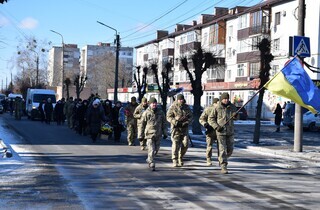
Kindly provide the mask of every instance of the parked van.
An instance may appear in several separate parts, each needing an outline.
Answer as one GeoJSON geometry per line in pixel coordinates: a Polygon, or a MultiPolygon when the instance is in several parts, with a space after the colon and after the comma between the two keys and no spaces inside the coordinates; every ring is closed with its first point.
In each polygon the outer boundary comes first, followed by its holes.
{"type": "Polygon", "coordinates": [[[27,92],[26,101],[26,111],[28,118],[32,120],[36,119],[40,119],[40,113],[38,109],[40,102],[44,99],[47,101],[48,98],[51,98],[51,101],[53,105],[54,108],[56,104],[56,95],[55,91],[47,89],[31,89],[29,88],[27,92]]]}

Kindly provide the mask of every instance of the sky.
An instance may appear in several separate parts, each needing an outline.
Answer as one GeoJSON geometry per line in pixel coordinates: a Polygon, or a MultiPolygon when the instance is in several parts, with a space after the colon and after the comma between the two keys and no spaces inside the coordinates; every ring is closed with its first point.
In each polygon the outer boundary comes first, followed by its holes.
{"type": "Polygon", "coordinates": [[[0,83],[5,84],[6,78],[10,83],[10,75],[17,75],[17,69],[12,66],[12,58],[17,56],[17,47],[21,42],[18,40],[33,36],[38,40],[48,43],[50,42],[52,46],[61,46],[62,40],[61,36],[50,31],[53,30],[61,34],[65,44],[77,44],[80,49],[86,45],[94,45],[100,42],[114,43],[116,30],[120,37],[121,46],[126,47],[133,47],[151,40],[156,39],[156,30],[166,30],[172,33],[176,24],[191,24],[192,20],[198,20],[201,14],[213,14],[214,7],[223,7],[232,8],[236,6],[251,6],[259,3],[263,0],[118,0],[114,1],[110,0],[8,0],[8,2],[0,5],[0,83]],[[97,23],[97,20],[109,26],[113,29],[104,26],[97,23]]]}

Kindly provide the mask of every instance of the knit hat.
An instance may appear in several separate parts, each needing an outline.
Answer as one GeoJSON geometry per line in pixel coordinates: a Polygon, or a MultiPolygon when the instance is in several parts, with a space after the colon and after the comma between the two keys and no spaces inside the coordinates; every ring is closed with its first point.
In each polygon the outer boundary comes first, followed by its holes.
{"type": "Polygon", "coordinates": [[[131,102],[136,102],[136,97],[131,97],[131,102]]]}
{"type": "Polygon", "coordinates": [[[153,97],[152,97],[149,99],[149,103],[157,103],[157,100],[153,97]]]}
{"type": "Polygon", "coordinates": [[[177,100],[183,100],[184,99],[184,95],[180,94],[178,95],[177,96],[177,100]]]}
{"type": "Polygon", "coordinates": [[[143,102],[147,102],[147,100],[144,96],[141,101],[143,104],[143,102]]]}
{"type": "Polygon", "coordinates": [[[219,98],[214,98],[213,101],[213,103],[217,103],[219,100],[219,98]]]}
{"type": "Polygon", "coordinates": [[[95,105],[99,105],[100,101],[99,99],[95,99],[92,104],[95,105]]]}
{"type": "Polygon", "coordinates": [[[229,94],[227,92],[223,92],[225,93],[222,93],[221,98],[220,96],[221,100],[224,99],[229,99],[229,94]]]}

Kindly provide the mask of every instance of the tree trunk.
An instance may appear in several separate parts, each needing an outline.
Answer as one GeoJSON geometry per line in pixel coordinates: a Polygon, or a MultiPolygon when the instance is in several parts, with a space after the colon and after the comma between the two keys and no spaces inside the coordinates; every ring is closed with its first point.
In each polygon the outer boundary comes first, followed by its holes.
{"type": "Polygon", "coordinates": [[[254,133],[253,142],[255,144],[259,144],[260,135],[261,119],[262,106],[264,93],[265,91],[266,90],[262,89],[259,94],[259,97],[257,103],[257,108],[256,117],[254,133]]]}
{"type": "Polygon", "coordinates": [[[201,125],[199,121],[200,115],[201,115],[201,111],[200,106],[201,108],[200,102],[201,104],[201,98],[202,94],[201,93],[199,90],[196,90],[194,96],[193,114],[192,131],[193,134],[196,135],[203,135],[201,125]]]}

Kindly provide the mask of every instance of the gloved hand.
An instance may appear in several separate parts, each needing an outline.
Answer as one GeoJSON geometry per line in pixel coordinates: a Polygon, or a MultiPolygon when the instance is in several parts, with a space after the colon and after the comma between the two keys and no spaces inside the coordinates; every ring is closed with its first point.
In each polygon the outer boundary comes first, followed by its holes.
{"type": "Polygon", "coordinates": [[[163,135],[163,139],[167,139],[168,136],[165,134],[163,135]]]}
{"type": "Polygon", "coordinates": [[[224,130],[224,127],[222,127],[218,125],[216,129],[216,131],[221,132],[224,130]]]}
{"type": "Polygon", "coordinates": [[[178,121],[175,126],[176,127],[182,127],[182,122],[180,121],[178,121]]]}
{"type": "Polygon", "coordinates": [[[205,134],[207,134],[213,131],[214,130],[213,127],[212,128],[209,124],[206,128],[205,134]]]}
{"type": "Polygon", "coordinates": [[[207,123],[205,123],[204,126],[204,128],[208,129],[206,128],[209,126],[211,126],[207,123]]]}
{"type": "Polygon", "coordinates": [[[187,127],[188,126],[188,122],[183,122],[181,127],[187,127]]]}

